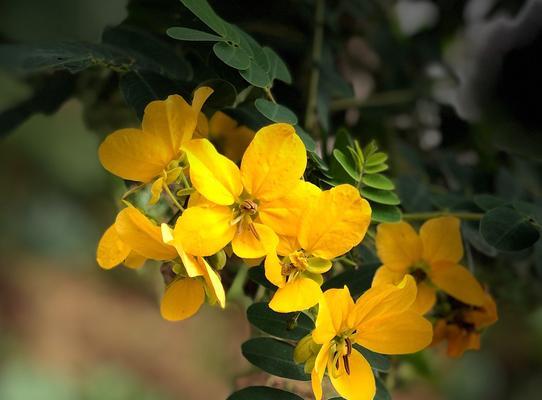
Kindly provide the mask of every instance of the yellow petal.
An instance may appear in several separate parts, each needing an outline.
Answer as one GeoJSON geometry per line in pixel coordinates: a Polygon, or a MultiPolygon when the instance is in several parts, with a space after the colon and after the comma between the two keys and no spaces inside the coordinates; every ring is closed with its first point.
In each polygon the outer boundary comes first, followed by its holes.
{"type": "Polygon", "coordinates": [[[163,223],[161,225],[162,238],[164,242],[175,247],[188,276],[189,277],[194,278],[192,277],[203,276],[205,273],[205,267],[193,256],[186,253],[179,239],[175,234],[175,231],[170,228],[167,224],[163,223]]]}
{"type": "Polygon", "coordinates": [[[279,236],[279,243],[277,247],[277,253],[280,255],[285,256],[295,252],[301,249],[301,246],[298,241],[297,237],[285,236],[279,236]]]}
{"type": "Polygon", "coordinates": [[[298,233],[301,218],[304,212],[310,204],[317,199],[321,191],[317,186],[305,181],[298,181],[289,193],[282,197],[268,201],[261,201],[258,208],[258,214],[262,222],[279,235],[295,237],[298,233]]]}
{"type": "Polygon", "coordinates": [[[315,400],[321,400],[322,396],[322,381],[325,373],[326,367],[329,357],[330,346],[330,342],[326,342],[320,349],[318,353],[316,358],[314,367],[311,373],[311,384],[315,398],[315,400]]]}
{"type": "Polygon", "coordinates": [[[204,104],[214,91],[212,88],[206,86],[202,86],[197,88],[194,92],[193,96],[192,105],[193,110],[198,114],[199,114],[204,104]]]}
{"type": "Polygon", "coordinates": [[[143,256],[134,251],[131,251],[124,261],[124,265],[132,269],[138,269],[142,267],[145,263],[147,259],[143,256]]]}
{"type": "Polygon", "coordinates": [[[237,227],[230,225],[233,218],[233,211],[228,207],[223,206],[205,207],[198,206],[187,208],[178,219],[175,227],[174,236],[181,244],[183,249],[189,254],[199,256],[210,256],[216,253],[226,246],[233,238],[237,227]]]}
{"type": "Polygon", "coordinates": [[[196,129],[193,134],[192,138],[197,139],[208,138],[209,136],[209,122],[207,118],[203,112],[200,112],[198,117],[196,129]]]}
{"type": "Polygon", "coordinates": [[[219,154],[211,143],[206,139],[194,139],[185,145],[185,151],[187,155],[190,167],[190,176],[192,183],[196,190],[209,200],[217,204],[224,205],[230,205],[234,203],[243,190],[238,167],[230,160],[219,154]]]}
{"type": "Polygon", "coordinates": [[[363,239],[371,220],[371,209],[368,202],[360,196],[359,191],[351,185],[346,184],[337,186],[329,190],[321,192],[317,200],[312,203],[304,214],[301,223],[299,233],[299,242],[305,250],[315,256],[330,260],[346,253],[363,239]]]}
{"type": "Polygon", "coordinates": [[[105,231],[100,240],[97,249],[97,262],[99,266],[105,269],[110,269],[122,263],[127,257],[131,251],[130,247],[123,242],[117,233],[114,224],[105,231]]]}
{"type": "Polygon", "coordinates": [[[427,220],[420,229],[420,237],[423,244],[423,258],[429,263],[444,261],[452,263],[458,263],[463,256],[463,248],[460,231],[460,220],[454,217],[441,217],[427,220]]]}
{"type": "Polygon", "coordinates": [[[273,251],[275,251],[278,243],[278,238],[274,232],[268,227],[262,224],[251,222],[242,221],[237,226],[237,231],[232,241],[232,247],[233,251],[238,257],[245,258],[256,258],[263,257],[273,251]]]}
{"type": "Polygon", "coordinates": [[[350,295],[348,288],[346,286],[342,289],[330,289],[326,291],[320,299],[319,304],[319,309],[313,333],[313,338],[316,343],[322,344],[330,341],[346,327],[347,319],[354,307],[354,303],[350,295]]]}
{"type": "Polygon", "coordinates": [[[198,279],[186,278],[174,280],[166,289],[162,298],[160,307],[162,317],[169,321],[178,321],[186,319],[194,315],[199,309],[203,303],[205,298],[205,292],[202,283],[198,279]]]}
{"type": "Polygon", "coordinates": [[[349,326],[356,327],[374,319],[379,319],[391,314],[396,314],[408,310],[415,301],[417,293],[416,283],[413,277],[409,275],[405,275],[402,281],[398,285],[390,284],[385,284],[373,287],[368,290],[357,300],[353,311],[349,316],[349,326]]]}
{"type": "Polygon", "coordinates": [[[305,170],[307,159],[305,146],[291,125],[280,123],[266,126],[258,131],[244,154],[241,164],[241,174],[244,186],[249,193],[258,200],[271,200],[283,196],[291,190],[302,176],[305,170]]]}
{"type": "Polygon", "coordinates": [[[385,284],[389,284],[396,285],[400,283],[404,278],[405,274],[401,272],[394,271],[385,266],[380,266],[382,267],[378,268],[373,278],[372,286],[379,286],[385,284]]]}
{"type": "Polygon", "coordinates": [[[226,114],[220,111],[216,111],[212,116],[209,122],[209,130],[210,136],[214,139],[219,139],[229,135],[237,128],[238,124],[235,120],[226,114]]]}
{"type": "Polygon", "coordinates": [[[266,257],[264,266],[265,268],[265,275],[268,280],[276,286],[283,287],[286,282],[285,277],[282,273],[282,266],[280,261],[275,252],[272,252],[266,257]]]}
{"type": "Polygon", "coordinates": [[[207,262],[201,257],[197,257],[197,261],[202,266],[204,273],[203,277],[206,283],[206,286],[213,299],[217,301],[221,307],[221,308],[225,308],[225,302],[226,300],[225,293],[220,277],[217,272],[213,270],[207,262]]]}
{"type": "Polygon", "coordinates": [[[408,310],[403,312],[395,313],[386,313],[364,321],[358,325],[358,333],[356,338],[356,342],[369,349],[375,352],[383,354],[405,354],[417,352],[428,346],[431,342],[433,336],[431,323],[415,311],[408,310]]]}
{"type": "Polygon", "coordinates": [[[278,288],[268,306],[273,310],[277,312],[285,313],[305,310],[317,304],[322,294],[320,287],[314,280],[307,278],[300,277],[287,283],[282,287],[278,288]]]}
{"type": "Polygon", "coordinates": [[[329,374],[330,379],[333,386],[342,397],[349,400],[371,400],[374,398],[376,391],[375,379],[371,367],[367,361],[358,351],[354,350],[349,357],[349,366],[350,372],[348,375],[344,369],[344,361],[339,358],[340,369],[342,372],[338,377],[334,377],[332,373],[329,374]]]}
{"type": "Polygon", "coordinates": [[[478,308],[469,312],[465,316],[465,321],[474,324],[478,329],[487,327],[493,324],[498,320],[497,307],[495,302],[489,293],[486,293],[484,302],[480,309],[478,308]]]}
{"type": "Polygon", "coordinates": [[[242,159],[244,153],[249,145],[253,139],[255,135],[254,131],[245,126],[239,126],[229,134],[228,134],[223,138],[223,142],[222,149],[224,155],[233,161],[237,163],[242,159]]]}
{"type": "Polygon", "coordinates": [[[107,136],[100,146],[98,152],[100,161],[106,170],[124,179],[141,182],[149,182],[155,177],[161,174],[175,155],[164,144],[149,133],[136,129],[122,129],[114,132],[107,136]]]}
{"type": "Polygon", "coordinates": [[[441,262],[433,264],[429,274],[431,280],[437,287],[458,300],[464,303],[476,306],[483,306],[486,294],[481,286],[474,276],[465,268],[459,265],[445,262],[441,262]]]}
{"type": "Polygon", "coordinates": [[[415,302],[412,305],[412,310],[417,312],[422,315],[426,314],[428,312],[432,309],[436,302],[436,291],[433,286],[426,282],[420,282],[417,287],[417,294],[415,302]]]}
{"type": "Polygon", "coordinates": [[[164,181],[162,177],[160,177],[154,181],[151,187],[151,196],[149,200],[149,204],[153,205],[157,203],[159,201],[161,193],[162,193],[162,189],[164,181]]]}
{"type": "Polygon", "coordinates": [[[405,222],[397,223],[386,223],[378,225],[375,242],[378,255],[383,264],[392,270],[399,272],[405,272],[408,268],[421,260],[422,252],[422,246],[421,241],[411,225],[405,222]]]}
{"type": "Polygon", "coordinates": [[[163,242],[160,228],[154,224],[144,215],[133,206],[130,206],[119,212],[115,224],[116,229],[119,236],[130,248],[146,258],[158,260],[169,260],[176,257],[176,252],[175,248],[163,242]]]}

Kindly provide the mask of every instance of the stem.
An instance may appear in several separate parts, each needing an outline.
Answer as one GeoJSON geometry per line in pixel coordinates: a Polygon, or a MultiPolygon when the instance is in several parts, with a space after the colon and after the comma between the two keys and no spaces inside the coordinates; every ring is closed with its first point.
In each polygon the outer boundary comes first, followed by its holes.
{"type": "Polygon", "coordinates": [[[272,93],[270,88],[266,87],[265,86],[264,90],[266,94],[270,101],[271,101],[276,104],[276,101],[272,93]]]}
{"type": "Polygon", "coordinates": [[[305,116],[305,127],[307,131],[312,132],[316,123],[316,114],[318,91],[318,86],[320,74],[320,67],[322,52],[324,25],[325,0],[316,0],[315,19],[315,27],[311,59],[312,66],[309,80],[309,84],[307,104],[305,116]]]}
{"type": "Polygon", "coordinates": [[[429,212],[409,213],[403,214],[403,220],[426,220],[432,218],[444,216],[453,216],[459,218],[459,219],[475,221],[481,220],[484,215],[483,213],[463,212],[433,211],[435,212],[429,212]]]}
{"type": "Polygon", "coordinates": [[[166,192],[175,205],[179,210],[184,211],[184,209],[178,201],[170,190],[167,184],[164,183],[163,187],[166,192]]]}
{"type": "Polygon", "coordinates": [[[396,91],[392,91],[371,95],[368,99],[350,98],[338,99],[330,102],[329,107],[330,111],[340,111],[354,107],[359,108],[374,107],[396,105],[406,103],[413,100],[415,97],[415,92],[408,90],[398,90],[396,91]]]}
{"type": "Polygon", "coordinates": [[[248,267],[242,264],[239,268],[236,274],[228,292],[228,299],[241,298],[242,295],[244,295],[244,286],[248,278],[248,267]]]}
{"type": "Polygon", "coordinates": [[[143,183],[138,185],[137,185],[131,188],[123,194],[122,199],[124,199],[126,198],[146,185],[143,183]]]}

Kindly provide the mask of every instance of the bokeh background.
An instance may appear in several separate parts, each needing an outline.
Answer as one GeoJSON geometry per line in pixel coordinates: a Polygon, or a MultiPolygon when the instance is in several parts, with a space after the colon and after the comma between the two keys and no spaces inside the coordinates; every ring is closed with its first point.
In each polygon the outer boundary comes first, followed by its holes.
{"type": "MultiPolygon", "coordinates": [[[[85,97],[66,101],[54,115],[34,115],[0,141],[0,400],[224,399],[236,386],[269,382],[267,377],[254,371],[240,354],[240,344],[251,335],[242,303],[231,302],[224,312],[208,307],[187,322],[172,324],[160,319],[158,303],[163,286],[155,264],[136,272],[121,268],[105,272],[95,264],[95,247],[102,232],[113,221],[123,184],[100,167],[96,150],[105,132],[119,124],[85,111],[85,97]]],[[[329,34],[344,38],[341,47],[332,49],[344,81],[357,99],[370,99],[368,108],[353,107],[333,117],[332,123],[346,123],[360,138],[376,137],[391,154],[392,172],[398,179],[403,205],[415,211],[430,208],[427,189],[435,183],[464,194],[495,191],[507,199],[528,199],[540,205],[541,104],[542,7],[536,6],[537,1],[384,1],[386,25],[377,30],[378,20],[371,1],[336,2],[329,16],[339,28],[329,34]]],[[[475,255],[479,276],[491,284],[499,305],[500,321],[484,335],[482,352],[469,352],[460,360],[450,360],[434,349],[408,358],[398,371],[394,399],[537,399],[542,390],[542,250],[539,244],[535,252],[500,256],[498,262],[485,254],[475,255]]],[[[0,0],[0,39],[7,42],[40,42],[54,40],[99,41],[103,29],[126,19],[126,0],[0,0]]],[[[302,107],[303,72],[308,66],[298,56],[310,48],[311,23],[311,1],[280,1],[270,6],[237,0],[216,3],[219,13],[279,50],[293,67],[297,90],[278,86],[276,94],[298,112],[302,107]]],[[[32,88],[27,80],[0,69],[0,111],[28,97],[32,88]]],[[[121,121],[135,121],[135,114],[119,100],[115,111],[121,121]]],[[[334,88],[334,76],[323,76],[322,80],[334,88]]]]}

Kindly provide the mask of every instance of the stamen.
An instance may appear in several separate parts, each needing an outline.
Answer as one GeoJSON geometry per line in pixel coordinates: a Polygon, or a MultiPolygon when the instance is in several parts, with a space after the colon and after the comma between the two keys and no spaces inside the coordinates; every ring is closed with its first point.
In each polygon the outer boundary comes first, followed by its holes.
{"type": "Polygon", "coordinates": [[[257,209],[258,207],[256,203],[254,201],[250,200],[245,200],[242,204],[241,202],[240,208],[241,210],[250,215],[253,215],[257,213],[257,209]]]}
{"type": "Polygon", "coordinates": [[[249,222],[248,225],[249,229],[254,236],[255,236],[257,240],[260,240],[260,237],[254,226],[255,225],[251,222],[249,222]]]}
{"type": "Polygon", "coordinates": [[[346,338],[345,341],[347,349],[347,351],[346,355],[349,356],[351,355],[352,351],[352,343],[350,339],[348,338],[346,338]]]}
{"type": "Polygon", "coordinates": [[[345,355],[341,358],[343,358],[344,366],[347,374],[350,375],[350,372],[349,359],[347,355],[345,355]]]}

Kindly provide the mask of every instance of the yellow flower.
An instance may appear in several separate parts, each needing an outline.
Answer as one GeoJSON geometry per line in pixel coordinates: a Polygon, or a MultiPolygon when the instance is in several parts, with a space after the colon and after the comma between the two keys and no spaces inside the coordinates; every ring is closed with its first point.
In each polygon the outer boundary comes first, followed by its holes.
{"type": "Polygon", "coordinates": [[[449,315],[440,319],[435,323],[433,345],[447,340],[447,355],[454,358],[462,356],[466,350],[480,350],[480,336],[482,331],[489,326],[493,324],[498,320],[496,304],[490,295],[486,293],[483,305],[480,307],[475,307],[462,304],[455,307],[449,315]]]}
{"type": "Polygon", "coordinates": [[[376,240],[376,246],[378,255],[383,264],[376,272],[373,282],[373,286],[385,283],[396,283],[401,281],[406,274],[412,274],[418,283],[418,294],[414,308],[423,314],[432,308],[436,300],[436,292],[437,288],[464,303],[480,307],[484,303],[485,292],[474,276],[465,268],[459,264],[463,256],[463,247],[460,232],[460,221],[454,217],[441,217],[428,220],[422,226],[418,235],[409,223],[403,222],[388,224],[380,224],[377,229],[376,240]]]}
{"type": "Polygon", "coordinates": [[[178,277],[168,284],[161,301],[161,314],[164,319],[171,321],[179,321],[190,317],[196,313],[204,302],[206,292],[211,303],[218,302],[221,307],[225,308],[225,292],[218,274],[203,257],[198,256],[196,257],[186,253],[182,246],[175,238],[175,234],[168,225],[162,224],[163,241],[175,247],[184,268],[183,275],[178,277]]]}
{"type": "Polygon", "coordinates": [[[254,137],[255,132],[246,126],[240,125],[233,119],[226,114],[220,111],[214,113],[209,122],[209,137],[216,142],[222,153],[228,158],[236,163],[240,161],[244,152],[254,137]]]}
{"type": "Polygon", "coordinates": [[[175,181],[183,171],[178,162],[182,155],[182,147],[190,141],[201,117],[200,111],[206,99],[212,94],[213,90],[208,87],[200,87],[195,92],[191,107],[181,96],[173,95],[162,101],[154,101],[148,104],[145,110],[141,129],[124,129],[118,130],[108,135],[99,148],[99,157],[104,168],[123,179],[145,183],[153,181],[151,205],[157,201],[164,186],[175,181]]]}
{"type": "Polygon", "coordinates": [[[312,333],[312,340],[321,346],[315,359],[311,375],[312,387],[316,400],[322,399],[322,380],[326,369],[334,389],[346,400],[372,400],[376,391],[375,379],[369,363],[353,345],[358,344],[372,351],[383,354],[404,354],[416,352],[430,344],[432,336],[432,325],[418,313],[412,310],[411,306],[416,297],[416,285],[412,276],[406,276],[399,285],[386,284],[369,289],[354,303],[346,286],[342,289],[331,289],[326,291],[320,299],[315,328],[312,333]]]}
{"type": "MultiPolygon", "coordinates": [[[[317,303],[321,295],[322,274],[328,271],[332,266],[332,260],[348,252],[363,239],[371,220],[371,209],[369,203],[361,197],[358,190],[350,185],[340,185],[325,191],[321,191],[313,185],[306,183],[305,197],[306,211],[300,215],[296,237],[282,237],[276,253],[284,257],[280,260],[275,252],[268,255],[265,262],[265,272],[267,279],[278,287],[269,305],[274,311],[281,312],[300,311],[309,308],[317,303]]],[[[284,236],[288,233],[278,232],[284,236]]]]}
{"type": "MultiPolygon", "coordinates": [[[[259,130],[243,156],[240,169],[228,158],[219,154],[207,139],[194,139],[184,147],[189,162],[191,182],[199,194],[189,204],[189,208],[178,218],[175,230],[175,237],[187,253],[198,256],[209,256],[216,253],[231,242],[234,254],[242,258],[252,259],[263,257],[276,247],[278,240],[276,233],[290,231],[295,207],[290,207],[292,193],[296,193],[307,163],[305,147],[292,126],[287,124],[273,124],[259,130]]],[[[298,208],[302,207],[302,202],[298,201],[298,208]]]]}
{"type": "Polygon", "coordinates": [[[148,218],[133,206],[129,206],[118,213],[115,223],[106,230],[99,242],[97,250],[97,261],[100,266],[105,269],[110,269],[122,263],[130,267],[135,268],[142,266],[146,259],[165,260],[170,260],[176,257],[176,253],[175,248],[163,242],[160,227],[151,222],[148,218]]]}

